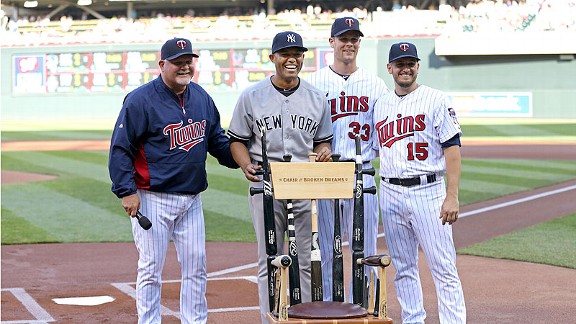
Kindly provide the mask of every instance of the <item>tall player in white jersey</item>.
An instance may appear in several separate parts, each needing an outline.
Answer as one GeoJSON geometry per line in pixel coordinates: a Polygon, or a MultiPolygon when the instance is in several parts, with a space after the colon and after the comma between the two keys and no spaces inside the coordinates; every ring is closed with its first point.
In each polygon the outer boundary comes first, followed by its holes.
{"type": "MultiPolygon", "coordinates": [[[[360,134],[363,165],[364,170],[371,167],[371,162],[376,156],[376,151],[372,149],[373,129],[373,108],[376,101],[389,91],[382,79],[357,65],[357,56],[363,34],[360,30],[358,20],[351,17],[343,17],[335,20],[332,26],[329,44],[334,50],[334,62],[307,77],[310,83],[325,93],[331,109],[331,118],[333,127],[332,152],[341,155],[340,161],[355,161],[356,156],[355,141],[355,135],[360,134]]],[[[319,236],[322,264],[322,269],[324,296],[325,301],[332,301],[332,276],[334,217],[333,200],[318,200],[319,236]]],[[[375,255],[379,216],[377,195],[365,194],[364,199],[365,214],[364,235],[364,255],[375,255]]],[[[343,238],[347,233],[347,239],[351,240],[354,201],[352,199],[340,200],[341,210],[341,227],[343,238]]],[[[364,175],[363,179],[365,187],[375,186],[374,176],[364,175]]],[[[369,269],[373,271],[373,267],[365,267],[365,275],[369,269]]]]}
{"type": "Polygon", "coordinates": [[[466,310],[463,291],[456,267],[456,257],[451,225],[458,219],[459,208],[458,191],[461,169],[460,143],[461,129],[453,109],[446,95],[440,91],[417,83],[416,80],[420,64],[415,45],[405,42],[391,45],[387,67],[395,82],[395,93],[391,93],[377,102],[374,114],[374,121],[380,158],[380,204],[387,246],[396,272],[394,280],[397,296],[402,309],[402,323],[424,323],[426,316],[418,267],[418,246],[422,248],[431,271],[436,289],[440,323],[466,323],[466,310]]]}

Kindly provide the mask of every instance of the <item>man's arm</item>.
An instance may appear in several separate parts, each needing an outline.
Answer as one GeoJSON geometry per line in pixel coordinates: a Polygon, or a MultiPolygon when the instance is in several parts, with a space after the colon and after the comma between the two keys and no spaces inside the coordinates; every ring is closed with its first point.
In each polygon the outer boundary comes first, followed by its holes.
{"type": "Polygon", "coordinates": [[[458,195],[461,170],[461,159],[460,148],[457,144],[443,149],[446,162],[446,180],[447,184],[446,191],[446,197],[442,205],[441,213],[440,217],[443,224],[452,224],[457,221],[459,212],[459,202],[458,195]]]}

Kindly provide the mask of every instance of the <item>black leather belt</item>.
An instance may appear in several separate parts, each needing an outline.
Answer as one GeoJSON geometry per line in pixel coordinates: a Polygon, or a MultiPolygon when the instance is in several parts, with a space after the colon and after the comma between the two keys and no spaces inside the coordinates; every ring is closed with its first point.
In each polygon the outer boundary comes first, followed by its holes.
{"type": "MultiPolygon", "coordinates": [[[[420,177],[408,178],[386,178],[382,177],[381,179],[391,184],[398,185],[406,187],[412,187],[410,186],[420,185],[421,183],[420,177]]],[[[436,175],[437,174],[426,175],[427,183],[432,183],[436,181],[437,180],[436,175]]]]}

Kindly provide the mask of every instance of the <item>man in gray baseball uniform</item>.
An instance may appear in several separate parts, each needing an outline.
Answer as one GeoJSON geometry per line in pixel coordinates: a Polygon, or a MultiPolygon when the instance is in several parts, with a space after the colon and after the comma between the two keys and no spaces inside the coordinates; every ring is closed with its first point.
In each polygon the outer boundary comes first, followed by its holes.
{"type": "MultiPolygon", "coordinates": [[[[307,50],[300,35],[294,32],[286,31],[277,34],[273,39],[272,52],[269,57],[275,66],[275,74],[244,90],[240,95],[233,114],[228,132],[232,140],[231,149],[234,158],[250,182],[250,187],[262,187],[261,177],[256,175],[255,170],[261,169],[262,155],[262,145],[266,145],[269,162],[281,162],[285,154],[290,154],[293,162],[309,162],[308,154],[313,152],[317,153],[316,161],[330,161],[332,132],[329,109],[324,94],[299,77],[304,61],[304,54],[307,50]],[[266,132],[267,143],[261,143],[262,130],[266,132]]],[[[295,232],[298,249],[302,298],[302,302],[311,302],[311,278],[310,259],[311,235],[310,200],[294,200],[293,205],[295,232]]],[[[263,323],[266,323],[266,314],[269,310],[269,304],[267,286],[267,257],[265,245],[264,222],[264,215],[261,196],[249,196],[249,207],[251,211],[258,245],[258,281],[259,301],[263,323]]],[[[286,200],[274,200],[274,213],[278,254],[281,254],[284,244],[284,236],[287,229],[287,219],[286,200]]]]}
{"type": "MultiPolygon", "coordinates": [[[[359,21],[352,17],[343,17],[335,20],[332,26],[329,41],[330,46],[334,49],[334,64],[325,67],[307,77],[308,81],[324,93],[331,109],[331,118],[334,135],[332,142],[332,148],[333,152],[341,155],[340,160],[349,161],[356,161],[355,136],[360,134],[363,165],[364,170],[371,167],[371,162],[376,156],[377,152],[372,149],[373,131],[373,108],[376,101],[389,91],[382,79],[357,65],[357,57],[363,35],[359,27],[359,21]]],[[[334,209],[332,200],[320,200],[318,204],[319,210],[319,237],[322,262],[323,278],[324,300],[331,301],[333,296],[332,291],[332,279],[334,228],[334,209]]],[[[379,215],[377,195],[364,194],[364,255],[376,255],[379,215]]],[[[340,199],[342,236],[351,240],[354,210],[354,199],[349,199],[340,199]]],[[[365,187],[375,186],[374,176],[364,174],[363,181],[365,187]]],[[[365,267],[365,275],[370,271],[374,271],[374,267],[365,267]]]]}
{"type": "Polygon", "coordinates": [[[402,309],[402,323],[424,323],[426,316],[418,266],[418,246],[422,248],[431,271],[436,289],[440,322],[453,324],[466,323],[466,310],[463,291],[456,267],[456,257],[451,224],[457,221],[459,212],[458,190],[461,170],[460,139],[462,132],[453,108],[447,96],[442,92],[416,82],[420,64],[415,44],[401,42],[391,45],[387,67],[395,82],[395,93],[391,93],[378,101],[375,107],[374,120],[378,140],[376,144],[380,154],[380,203],[387,244],[396,272],[394,280],[397,296],[402,309]]]}

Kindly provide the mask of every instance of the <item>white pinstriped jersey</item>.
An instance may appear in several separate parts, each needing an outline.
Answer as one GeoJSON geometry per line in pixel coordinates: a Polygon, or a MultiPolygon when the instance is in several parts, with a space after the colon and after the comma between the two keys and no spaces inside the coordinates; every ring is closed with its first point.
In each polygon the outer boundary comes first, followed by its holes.
{"type": "Polygon", "coordinates": [[[373,127],[372,121],[375,102],[389,91],[384,81],[365,69],[359,68],[346,80],[327,66],[310,75],[306,78],[313,86],[324,91],[331,110],[331,117],[333,129],[335,135],[332,141],[332,151],[341,155],[341,160],[355,160],[356,156],[354,134],[361,134],[362,154],[363,161],[370,161],[375,158],[377,153],[372,149],[373,127]]]}
{"type": "Polygon", "coordinates": [[[462,135],[461,129],[448,97],[442,92],[424,85],[420,85],[415,90],[405,96],[400,97],[393,92],[379,100],[376,105],[374,115],[374,122],[376,134],[375,144],[379,146],[381,161],[389,161],[380,165],[380,176],[387,178],[408,178],[435,173],[443,174],[446,166],[441,143],[446,141],[458,134],[462,135]]]}

